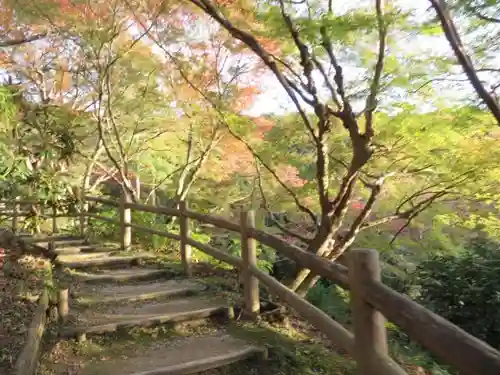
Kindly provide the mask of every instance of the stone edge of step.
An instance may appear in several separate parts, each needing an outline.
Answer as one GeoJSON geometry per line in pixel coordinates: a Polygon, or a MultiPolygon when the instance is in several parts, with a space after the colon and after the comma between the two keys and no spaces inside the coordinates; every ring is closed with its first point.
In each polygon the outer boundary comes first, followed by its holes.
{"type": "Polygon", "coordinates": [[[265,358],[267,357],[267,350],[264,348],[260,348],[249,344],[247,347],[216,356],[212,356],[179,364],[159,368],[152,370],[143,371],[139,372],[135,372],[129,375],[184,375],[197,373],[221,367],[247,359],[256,356],[261,356],[265,358]]]}

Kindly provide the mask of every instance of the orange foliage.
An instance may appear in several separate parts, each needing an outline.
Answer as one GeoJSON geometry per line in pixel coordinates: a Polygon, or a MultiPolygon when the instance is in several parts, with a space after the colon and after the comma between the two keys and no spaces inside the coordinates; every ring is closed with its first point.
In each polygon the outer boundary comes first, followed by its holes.
{"type": "Polygon", "coordinates": [[[270,131],[273,127],[274,126],[274,122],[266,118],[262,117],[253,117],[252,120],[256,127],[256,131],[255,132],[257,137],[261,139],[263,139],[266,133],[270,131]]]}
{"type": "Polygon", "coordinates": [[[266,51],[274,55],[279,55],[281,52],[281,47],[279,42],[275,40],[261,36],[257,36],[256,38],[258,41],[266,51]]]}
{"type": "Polygon", "coordinates": [[[238,0],[215,0],[215,3],[221,6],[231,6],[236,4],[237,2],[238,4],[238,0]]]}
{"type": "Polygon", "coordinates": [[[246,86],[248,87],[243,87],[239,90],[235,105],[234,104],[234,109],[238,112],[249,108],[254,101],[257,95],[261,93],[260,89],[254,86],[246,86]]]}
{"type": "Polygon", "coordinates": [[[251,176],[255,175],[254,159],[252,154],[249,152],[244,144],[232,138],[227,137],[221,146],[222,152],[221,152],[222,160],[221,167],[226,178],[235,173],[245,176],[251,176]]]}
{"type": "MultiPolygon", "coordinates": [[[[211,171],[212,177],[217,176],[220,181],[229,179],[235,173],[245,176],[256,176],[255,163],[253,155],[247,148],[245,144],[231,136],[227,135],[219,145],[219,161],[213,167],[220,169],[216,172],[211,166],[211,171]]],[[[263,140],[265,133],[271,130],[274,125],[272,121],[263,117],[248,118],[253,122],[255,128],[244,138],[252,140],[263,140]]]]}
{"type": "Polygon", "coordinates": [[[276,170],[276,173],[281,180],[288,186],[293,188],[294,187],[301,187],[305,185],[307,181],[299,177],[299,172],[297,168],[290,165],[284,164],[280,164],[276,170]]]}
{"type": "Polygon", "coordinates": [[[58,5],[60,10],[62,14],[69,15],[77,16],[78,18],[82,18],[90,20],[96,18],[95,10],[90,7],[88,3],[86,4],[76,4],[70,0],[57,0],[58,5]]]}

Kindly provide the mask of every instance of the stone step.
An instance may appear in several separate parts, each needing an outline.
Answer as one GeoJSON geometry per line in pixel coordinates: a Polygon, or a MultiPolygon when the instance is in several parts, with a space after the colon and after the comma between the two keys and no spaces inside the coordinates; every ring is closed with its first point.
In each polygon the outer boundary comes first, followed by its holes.
{"type": "Polygon", "coordinates": [[[144,252],[140,253],[106,252],[97,252],[93,253],[63,254],[55,258],[55,263],[64,267],[76,269],[95,267],[109,267],[126,266],[141,260],[152,259],[156,257],[153,254],[144,252]]]}
{"type": "Polygon", "coordinates": [[[56,246],[56,248],[52,250],[55,254],[64,255],[76,254],[83,253],[93,253],[104,252],[119,251],[119,244],[82,244],[80,245],[65,245],[60,247],[56,246]]]}
{"type": "Polygon", "coordinates": [[[98,270],[90,272],[84,272],[76,270],[70,270],[66,272],[70,277],[76,281],[91,284],[96,284],[110,282],[115,282],[122,283],[136,281],[156,280],[171,277],[176,275],[176,272],[168,268],[160,269],[156,268],[136,267],[125,268],[127,269],[103,270],[98,270]]]}
{"type": "Polygon", "coordinates": [[[135,326],[150,326],[167,323],[175,323],[200,320],[216,316],[224,316],[228,317],[232,315],[232,309],[227,302],[213,298],[211,299],[200,297],[187,297],[180,299],[176,299],[166,302],[150,302],[147,304],[137,304],[129,303],[125,305],[109,306],[100,309],[70,310],[69,322],[73,322],[73,324],[62,328],[61,335],[65,337],[71,337],[86,333],[99,334],[109,332],[113,332],[121,328],[127,328],[135,326]]]}
{"type": "Polygon", "coordinates": [[[89,361],[82,364],[78,373],[84,375],[106,374],[111,375],[187,375],[218,368],[243,360],[256,357],[265,358],[266,354],[265,350],[252,345],[242,340],[224,334],[211,336],[180,338],[165,344],[156,344],[153,339],[147,347],[138,348],[131,356],[123,358],[111,358],[104,361],[89,361]]]}
{"type": "Polygon", "coordinates": [[[193,295],[198,293],[206,289],[205,285],[188,280],[166,280],[168,281],[149,282],[135,283],[132,285],[103,285],[95,286],[83,285],[72,291],[72,296],[75,302],[80,305],[88,305],[124,301],[135,301],[148,300],[158,298],[168,298],[193,295]]]}
{"type": "Polygon", "coordinates": [[[54,235],[52,236],[45,236],[41,237],[33,236],[23,236],[22,240],[26,243],[32,244],[36,244],[37,246],[44,247],[42,246],[48,247],[48,242],[53,241],[56,246],[72,245],[76,245],[85,244],[86,240],[83,237],[71,235],[54,235]]]}

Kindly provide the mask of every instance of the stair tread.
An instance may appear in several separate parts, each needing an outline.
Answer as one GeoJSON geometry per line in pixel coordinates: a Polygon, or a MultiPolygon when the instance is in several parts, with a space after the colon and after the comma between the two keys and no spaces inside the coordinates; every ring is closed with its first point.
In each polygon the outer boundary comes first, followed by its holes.
{"type": "Polygon", "coordinates": [[[173,272],[169,269],[163,269],[148,267],[131,267],[124,269],[117,269],[113,270],[99,269],[92,272],[82,272],[75,270],[71,270],[71,276],[79,281],[90,282],[102,282],[111,281],[123,282],[140,279],[151,277],[155,277],[163,275],[168,275],[173,272]]]}
{"type": "Polygon", "coordinates": [[[80,245],[71,245],[57,246],[53,251],[54,253],[63,255],[64,254],[92,253],[117,251],[119,248],[119,244],[82,244],[80,245]]]}
{"type": "Polygon", "coordinates": [[[71,246],[86,245],[86,240],[82,237],[70,236],[66,236],[44,236],[43,237],[29,236],[22,237],[21,239],[24,243],[34,245],[39,248],[48,249],[49,242],[53,241],[56,247],[67,246],[71,246]]]}
{"type": "Polygon", "coordinates": [[[122,300],[133,300],[153,298],[162,296],[177,295],[183,293],[196,292],[201,291],[205,288],[202,284],[188,280],[165,280],[167,281],[144,282],[131,284],[115,285],[97,285],[92,287],[87,285],[78,286],[72,293],[76,299],[80,302],[84,301],[88,303],[92,302],[95,303],[122,300]]]}
{"type": "Polygon", "coordinates": [[[72,235],[50,235],[38,236],[26,233],[27,234],[17,234],[18,237],[23,237],[23,240],[28,242],[35,243],[46,242],[50,241],[61,242],[66,242],[71,243],[75,242],[79,243],[85,241],[84,237],[72,235]]]}
{"type": "Polygon", "coordinates": [[[150,301],[146,303],[129,303],[121,305],[107,306],[97,306],[97,308],[89,308],[80,310],[74,309],[70,310],[70,320],[75,323],[66,327],[64,331],[68,334],[83,332],[91,332],[96,333],[109,332],[113,331],[122,326],[135,325],[148,325],[152,323],[162,323],[172,321],[181,321],[193,318],[195,319],[208,317],[216,313],[226,311],[228,307],[228,303],[221,299],[201,297],[187,297],[183,298],[178,298],[166,302],[150,301]]]}
{"type": "Polygon", "coordinates": [[[219,367],[245,359],[262,351],[263,350],[242,340],[225,335],[180,338],[166,344],[151,342],[148,347],[137,348],[131,357],[123,358],[109,359],[105,361],[90,361],[81,367],[80,375],[94,375],[98,374],[119,375],[173,375],[190,374],[219,367]]]}
{"type": "Polygon", "coordinates": [[[140,259],[148,259],[155,258],[154,254],[145,252],[129,253],[123,253],[119,251],[113,251],[109,252],[96,252],[72,254],[62,254],[57,256],[56,263],[67,267],[76,268],[81,267],[104,266],[109,264],[124,263],[132,262],[132,261],[140,259]]]}

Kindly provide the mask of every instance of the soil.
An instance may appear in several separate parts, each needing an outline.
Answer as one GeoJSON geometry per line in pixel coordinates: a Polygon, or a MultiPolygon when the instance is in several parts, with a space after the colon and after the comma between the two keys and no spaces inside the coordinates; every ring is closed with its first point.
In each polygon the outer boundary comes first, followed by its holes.
{"type": "Polygon", "coordinates": [[[51,264],[45,259],[26,256],[18,245],[12,242],[10,232],[0,231],[0,246],[2,256],[0,266],[0,374],[11,374],[16,359],[24,344],[25,336],[34,312],[38,295],[43,288],[51,264]]]}

